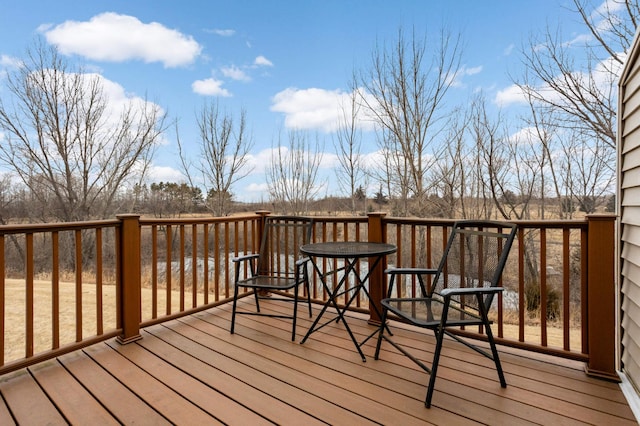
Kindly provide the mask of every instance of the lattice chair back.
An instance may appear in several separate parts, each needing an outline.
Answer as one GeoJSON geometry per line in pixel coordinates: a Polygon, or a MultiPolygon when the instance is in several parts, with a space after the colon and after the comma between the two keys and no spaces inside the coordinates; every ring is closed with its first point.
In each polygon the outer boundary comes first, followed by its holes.
{"type": "Polygon", "coordinates": [[[263,231],[259,258],[257,267],[259,275],[264,275],[279,276],[285,278],[294,278],[296,271],[296,261],[302,257],[299,248],[310,241],[312,226],[312,222],[311,218],[279,216],[278,217],[268,218],[263,231]]]}
{"type": "MultiPolygon", "coordinates": [[[[504,223],[485,221],[462,221],[456,223],[449,238],[447,247],[432,283],[430,291],[436,295],[445,288],[496,287],[500,285],[501,276],[516,232],[516,225],[504,223]]],[[[478,309],[478,303],[476,295],[460,295],[452,298],[464,307],[478,309]]],[[[493,302],[494,293],[484,296],[485,307],[487,312],[493,302]]]]}

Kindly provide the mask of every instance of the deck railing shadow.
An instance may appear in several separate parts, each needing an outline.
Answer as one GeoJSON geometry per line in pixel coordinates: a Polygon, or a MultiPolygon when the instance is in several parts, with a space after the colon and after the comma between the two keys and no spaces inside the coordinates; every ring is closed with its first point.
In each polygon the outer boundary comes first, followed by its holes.
{"type": "MultiPolygon", "coordinates": [[[[122,215],[112,220],[70,223],[0,226],[0,375],[116,336],[122,344],[139,339],[141,328],[227,303],[233,293],[232,256],[257,251],[264,219],[270,212],[214,218],[149,219],[134,215],[122,215]]],[[[617,381],[615,350],[616,321],[615,256],[615,215],[592,215],[582,220],[518,221],[518,237],[503,275],[505,294],[498,299],[494,319],[494,334],[500,344],[586,362],[587,374],[617,381]]],[[[367,216],[340,217],[314,217],[313,241],[375,241],[396,244],[398,251],[386,259],[386,265],[434,267],[446,242],[453,220],[386,217],[385,213],[371,213],[367,216]]],[[[371,273],[369,287],[372,301],[357,297],[350,308],[368,314],[371,324],[380,321],[370,303],[378,303],[386,292],[384,263],[371,273]]],[[[321,304],[327,297],[317,278],[313,276],[312,299],[321,304]]],[[[416,283],[408,280],[397,287],[400,295],[416,295],[416,283]]],[[[460,330],[470,337],[483,339],[482,330],[460,330]]],[[[327,261],[322,267],[329,271],[340,267],[327,261]]],[[[364,261],[358,268],[369,268],[364,261]]]]}

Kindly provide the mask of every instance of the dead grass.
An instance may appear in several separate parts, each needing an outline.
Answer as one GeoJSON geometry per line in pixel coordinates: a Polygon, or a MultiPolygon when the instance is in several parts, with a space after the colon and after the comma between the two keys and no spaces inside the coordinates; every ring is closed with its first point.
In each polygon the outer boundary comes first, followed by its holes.
{"type": "MultiPolygon", "coordinates": [[[[80,338],[86,338],[96,334],[97,311],[96,306],[96,286],[92,284],[83,284],[81,294],[82,302],[81,307],[82,327],[76,327],[76,289],[74,283],[62,282],[59,288],[59,297],[60,345],[63,346],[77,341],[78,328],[82,328],[80,338]]],[[[5,283],[5,344],[4,363],[25,357],[26,326],[25,325],[26,309],[25,280],[7,279],[5,283]]],[[[52,349],[52,327],[53,317],[52,313],[51,282],[39,280],[34,283],[34,354],[52,349]]],[[[106,284],[103,288],[103,326],[105,332],[116,328],[115,287],[106,284]]],[[[143,320],[152,318],[152,293],[150,288],[142,288],[142,316],[143,320]]],[[[562,348],[563,342],[561,329],[556,327],[548,327],[547,332],[548,346],[562,348]]],[[[535,344],[541,344],[541,331],[539,326],[527,325],[525,329],[525,342],[535,344]]],[[[572,329],[570,333],[571,349],[579,352],[581,344],[580,329],[572,329]]],[[[166,291],[158,291],[157,314],[162,317],[166,312],[166,291]]],[[[504,324],[504,337],[518,340],[518,325],[504,324]]],[[[178,312],[180,305],[180,292],[171,291],[171,312],[178,312]]],[[[193,305],[191,293],[184,293],[184,303],[187,308],[193,305]]],[[[199,293],[197,303],[203,305],[203,295],[199,293]]],[[[494,334],[498,335],[495,327],[494,334]]]]}
{"type": "MultiPolygon", "coordinates": [[[[77,342],[78,328],[82,329],[80,339],[97,335],[97,309],[95,284],[83,284],[81,294],[81,312],[82,324],[79,328],[76,321],[76,288],[73,282],[61,282],[59,286],[59,319],[60,325],[59,338],[60,346],[77,342]]],[[[25,280],[5,279],[5,342],[4,361],[8,362],[25,357],[26,327],[26,301],[25,280]]],[[[53,344],[52,286],[50,281],[36,280],[34,284],[34,353],[50,350],[53,344]]],[[[115,285],[104,285],[102,290],[103,310],[103,330],[107,332],[116,328],[116,304],[115,285]]],[[[150,288],[142,288],[142,319],[152,319],[152,293],[150,288]]],[[[159,317],[166,313],[166,291],[159,291],[157,312],[159,317]]],[[[171,312],[178,312],[180,305],[180,295],[178,291],[171,291],[171,312]]],[[[185,293],[185,306],[191,306],[192,300],[191,293],[185,293]]],[[[198,294],[198,303],[203,304],[203,294],[198,294]]]]}

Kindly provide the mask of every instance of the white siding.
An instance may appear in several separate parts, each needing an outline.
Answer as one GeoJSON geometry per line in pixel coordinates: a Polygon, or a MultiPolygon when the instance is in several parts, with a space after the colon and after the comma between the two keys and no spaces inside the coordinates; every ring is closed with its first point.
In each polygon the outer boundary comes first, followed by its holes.
{"type": "Polygon", "coordinates": [[[618,132],[619,174],[618,184],[620,224],[620,287],[621,303],[622,351],[621,355],[622,369],[636,389],[640,389],[640,68],[638,36],[637,34],[620,81],[619,90],[618,132]]]}

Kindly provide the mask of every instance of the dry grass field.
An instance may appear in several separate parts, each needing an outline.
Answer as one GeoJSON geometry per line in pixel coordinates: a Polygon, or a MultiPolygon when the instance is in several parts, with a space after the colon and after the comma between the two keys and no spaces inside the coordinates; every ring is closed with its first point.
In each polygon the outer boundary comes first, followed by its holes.
{"type": "MultiPolygon", "coordinates": [[[[6,279],[5,287],[5,363],[25,356],[25,339],[26,297],[24,280],[6,279]]],[[[51,282],[38,280],[34,284],[34,353],[52,349],[52,299],[51,282]]],[[[74,283],[61,282],[59,288],[60,346],[76,342],[76,288],[74,283]]],[[[82,337],[87,338],[96,334],[97,305],[96,300],[96,285],[85,283],[82,287],[82,337]]],[[[115,286],[105,285],[102,290],[103,310],[103,331],[113,330],[116,326],[116,309],[115,286]]],[[[143,288],[142,295],[142,316],[143,320],[152,318],[152,300],[151,289],[143,288]]],[[[166,311],[166,292],[162,291],[158,293],[158,316],[163,315],[166,311]]],[[[179,311],[180,296],[178,291],[173,291],[171,298],[171,312],[179,311]]],[[[190,306],[192,293],[185,293],[185,305],[190,306]]],[[[202,295],[200,294],[198,303],[202,303],[202,295]]]]}
{"type": "MultiPolygon", "coordinates": [[[[25,357],[25,314],[26,301],[24,280],[7,279],[5,285],[5,348],[4,361],[8,362],[25,357]]],[[[34,286],[34,354],[48,350],[52,347],[52,318],[51,283],[46,281],[35,281],[34,286]]],[[[74,283],[62,282],[59,288],[60,346],[76,342],[76,289],[74,283]]],[[[82,338],[90,337],[96,334],[96,285],[86,284],[82,288],[82,338]]],[[[116,327],[115,286],[105,285],[103,289],[103,327],[106,332],[116,327]]],[[[152,305],[151,290],[143,287],[142,296],[142,316],[143,320],[152,318],[152,305]]],[[[559,328],[548,327],[548,345],[554,347],[562,347],[562,334],[559,328]]],[[[540,343],[540,326],[528,325],[525,329],[525,341],[535,344],[540,343]]],[[[158,316],[162,316],[166,311],[166,292],[160,291],[158,295],[158,316]]],[[[574,350],[580,350],[580,329],[572,329],[571,334],[571,345],[574,350]]],[[[179,312],[180,294],[174,290],[171,297],[171,312],[179,312]]],[[[504,324],[505,336],[516,340],[518,331],[515,325],[504,324]]],[[[191,306],[191,293],[185,293],[185,306],[191,306]]],[[[202,294],[198,294],[200,304],[202,302],[202,294]]]]}

